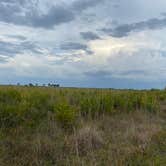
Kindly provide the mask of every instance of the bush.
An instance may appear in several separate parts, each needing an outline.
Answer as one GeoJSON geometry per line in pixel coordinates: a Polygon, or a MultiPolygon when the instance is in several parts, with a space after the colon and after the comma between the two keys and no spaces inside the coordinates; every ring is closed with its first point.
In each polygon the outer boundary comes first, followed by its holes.
{"type": "Polygon", "coordinates": [[[50,102],[49,104],[50,97],[48,93],[41,93],[37,91],[38,92],[32,91],[34,92],[31,92],[27,98],[24,99],[27,100],[29,103],[31,108],[35,108],[39,110],[41,110],[46,109],[46,110],[50,108],[50,102]]]}
{"type": "Polygon", "coordinates": [[[75,124],[76,120],[77,114],[74,108],[70,106],[67,104],[58,104],[54,106],[54,110],[55,116],[56,121],[62,126],[60,127],[67,129],[65,128],[69,128],[71,127],[75,124]]]}
{"type": "Polygon", "coordinates": [[[7,89],[0,91],[0,127],[6,128],[15,127],[21,123],[22,119],[21,113],[19,107],[20,102],[21,104],[22,97],[21,99],[21,95],[17,90],[11,89],[7,89]]]}
{"type": "Polygon", "coordinates": [[[113,104],[114,101],[111,95],[107,95],[109,96],[104,96],[100,102],[100,108],[103,113],[105,112],[110,113],[112,113],[114,110],[113,106],[114,102],[113,104]]]}
{"type": "Polygon", "coordinates": [[[99,99],[100,98],[94,97],[88,97],[86,98],[81,100],[80,107],[82,116],[89,116],[93,118],[99,116],[97,115],[101,114],[102,110],[101,107],[101,103],[99,99]]]}
{"type": "Polygon", "coordinates": [[[154,98],[150,99],[149,105],[149,109],[147,109],[151,112],[156,112],[160,109],[159,106],[160,108],[159,104],[159,103],[156,98],[152,97],[154,98]]]}
{"type": "Polygon", "coordinates": [[[8,104],[9,105],[13,105],[18,104],[21,100],[21,95],[17,90],[11,89],[7,89],[9,90],[4,90],[0,91],[0,103],[8,104]]]}
{"type": "Polygon", "coordinates": [[[22,121],[23,117],[20,112],[18,106],[4,105],[0,105],[1,109],[0,110],[0,127],[3,128],[12,128],[18,126],[22,121]]]}

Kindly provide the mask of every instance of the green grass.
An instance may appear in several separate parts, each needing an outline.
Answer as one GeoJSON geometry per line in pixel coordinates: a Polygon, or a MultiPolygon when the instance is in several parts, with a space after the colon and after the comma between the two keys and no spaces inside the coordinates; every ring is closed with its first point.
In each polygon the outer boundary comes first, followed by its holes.
{"type": "Polygon", "coordinates": [[[166,161],[166,91],[162,90],[145,90],[147,91],[125,90],[94,89],[59,88],[33,87],[2,86],[0,88],[0,165],[17,166],[28,165],[40,166],[65,165],[115,165],[119,166],[127,165],[131,166],[154,165],[165,165],[166,161]]]}

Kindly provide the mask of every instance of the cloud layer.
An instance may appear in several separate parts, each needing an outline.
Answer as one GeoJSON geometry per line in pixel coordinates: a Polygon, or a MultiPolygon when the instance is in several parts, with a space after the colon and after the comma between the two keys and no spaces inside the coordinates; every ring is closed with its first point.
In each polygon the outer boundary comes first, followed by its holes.
{"type": "Polygon", "coordinates": [[[152,30],[161,29],[166,27],[166,18],[158,19],[160,18],[154,18],[144,21],[128,24],[123,24],[113,29],[109,28],[103,28],[102,31],[114,37],[123,37],[127,36],[131,33],[133,32],[137,32],[147,30],[152,30]]]}

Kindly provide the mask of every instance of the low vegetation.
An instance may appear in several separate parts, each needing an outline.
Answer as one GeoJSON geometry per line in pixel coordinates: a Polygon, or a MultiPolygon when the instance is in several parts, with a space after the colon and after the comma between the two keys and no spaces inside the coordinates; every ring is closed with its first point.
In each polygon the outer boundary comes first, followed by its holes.
{"type": "Polygon", "coordinates": [[[56,165],[61,166],[71,165],[78,166],[104,165],[127,166],[140,166],[144,165],[151,166],[161,166],[166,164],[166,90],[144,90],[140,91],[132,90],[91,89],[87,89],[43,87],[0,86],[0,166],[52,166],[56,165]]]}

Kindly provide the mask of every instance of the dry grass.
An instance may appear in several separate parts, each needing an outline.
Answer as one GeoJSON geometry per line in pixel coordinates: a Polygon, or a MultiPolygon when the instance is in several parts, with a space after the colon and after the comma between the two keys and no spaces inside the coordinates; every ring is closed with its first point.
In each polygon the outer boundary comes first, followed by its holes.
{"type": "MultiPolygon", "coordinates": [[[[38,128],[33,131],[26,131],[20,128],[16,130],[14,135],[7,135],[4,139],[1,138],[0,165],[24,166],[37,166],[70,165],[80,165],[84,166],[89,165],[109,165],[118,166],[129,165],[133,165],[133,160],[135,160],[137,165],[141,165],[142,159],[137,159],[137,156],[148,153],[151,163],[152,165],[155,159],[151,159],[151,152],[147,152],[147,149],[153,145],[158,146],[154,140],[152,143],[152,138],[161,132],[165,133],[161,138],[162,140],[166,135],[165,130],[165,122],[163,118],[154,114],[142,112],[135,112],[128,114],[124,113],[124,114],[115,115],[111,117],[105,116],[95,120],[82,120],[80,127],[75,129],[72,133],[67,133],[59,128],[50,116],[48,120],[43,122],[38,128]]],[[[161,156],[163,161],[162,154],[161,156]]]]}
{"type": "Polygon", "coordinates": [[[77,131],[74,132],[70,137],[68,140],[68,145],[72,147],[73,151],[78,155],[85,155],[89,153],[89,152],[93,152],[98,149],[102,148],[103,144],[104,146],[104,141],[102,136],[102,132],[97,130],[96,127],[89,126],[85,126],[83,127],[77,131]]]}

